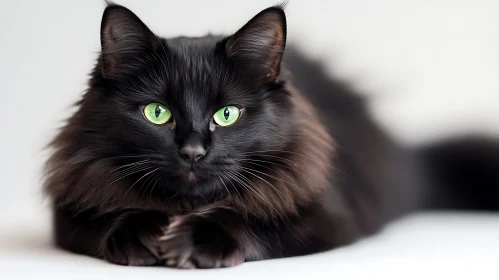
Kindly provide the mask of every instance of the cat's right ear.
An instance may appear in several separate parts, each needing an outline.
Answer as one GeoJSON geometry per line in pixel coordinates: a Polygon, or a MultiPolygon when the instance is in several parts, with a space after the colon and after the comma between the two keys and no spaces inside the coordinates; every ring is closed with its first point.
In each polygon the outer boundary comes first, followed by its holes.
{"type": "Polygon", "coordinates": [[[148,51],[155,51],[159,43],[158,39],[154,33],[130,10],[122,6],[114,4],[110,4],[104,11],[101,24],[101,37],[102,69],[104,76],[112,75],[127,67],[121,67],[127,64],[132,63],[134,58],[139,54],[148,51]]]}

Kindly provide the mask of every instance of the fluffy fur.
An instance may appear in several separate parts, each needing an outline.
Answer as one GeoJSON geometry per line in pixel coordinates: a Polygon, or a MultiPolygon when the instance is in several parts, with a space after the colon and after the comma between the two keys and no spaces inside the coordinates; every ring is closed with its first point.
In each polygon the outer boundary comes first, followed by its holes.
{"type": "Polygon", "coordinates": [[[94,256],[122,265],[164,265],[181,268],[207,268],[232,266],[245,261],[301,255],[326,250],[347,244],[362,236],[376,231],[388,220],[425,204],[431,193],[421,188],[423,169],[414,153],[397,146],[372,123],[360,98],[345,85],[328,77],[318,63],[308,60],[295,49],[284,52],[286,43],[286,18],[281,7],[271,7],[258,14],[232,36],[183,37],[164,39],[157,36],[130,11],[122,6],[110,4],[104,12],[101,30],[102,51],[91,77],[88,90],[77,104],[77,110],[51,144],[53,153],[46,166],[45,191],[53,199],[55,235],[57,245],[73,252],[94,256]],[[162,126],[147,121],[142,114],[143,107],[152,102],[160,102],[171,110],[174,119],[162,126]],[[216,126],[211,116],[225,105],[237,105],[243,112],[238,122],[230,127],[216,126]],[[194,162],[185,159],[178,151],[187,145],[196,145],[206,150],[206,155],[194,162]]]}

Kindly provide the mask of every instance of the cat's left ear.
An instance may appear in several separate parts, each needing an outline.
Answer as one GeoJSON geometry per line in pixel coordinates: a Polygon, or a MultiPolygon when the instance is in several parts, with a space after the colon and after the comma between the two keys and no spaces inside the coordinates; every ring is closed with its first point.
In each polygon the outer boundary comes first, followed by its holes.
{"type": "Polygon", "coordinates": [[[226,41],[226,53],[230,60],[234,62],[236,66],[251,75],[255,75],[264,82],[274,82],[279,77],[281,61],[284,52],[286,41],[286,19],[284,11],[281,7],[271,7],[264,10],[255,16],[231,37],[226,41]]]}

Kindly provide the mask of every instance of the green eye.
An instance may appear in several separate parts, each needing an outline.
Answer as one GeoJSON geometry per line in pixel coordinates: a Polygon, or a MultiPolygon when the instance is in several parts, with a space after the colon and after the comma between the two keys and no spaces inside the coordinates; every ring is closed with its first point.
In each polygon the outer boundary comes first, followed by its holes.
{"type": "Polygon", "coordinates": [[[241,114],[241,112],[239,108],[235,106],[225,106],[219,110],[214,114],[213,119],[216,124],[220,126],[229,126],[237,122],[241,114]]]}
{"type": "Polygon", "coordinates": [[[164,124],[170,120],[172,115],[170,110],[168,109],[163,105],[159,103],[151,103],[146,106],[145,107],[143,112],[145,117],[151,122],[158,125],[163,124],[164,124]]]}

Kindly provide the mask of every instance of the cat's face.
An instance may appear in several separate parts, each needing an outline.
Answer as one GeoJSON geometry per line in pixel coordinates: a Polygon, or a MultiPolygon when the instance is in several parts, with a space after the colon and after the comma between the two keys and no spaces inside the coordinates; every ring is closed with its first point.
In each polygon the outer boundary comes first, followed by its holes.
{"type": "Polygon", "coordinates": [[[216,37],[159,39],[134,15],[124,8],[110,6],[104,14],[101,35],[103,49],[99,66],[103,70],[90,82],[97,92],[95,100],[84,100],[82,107],[87,116],[87,135],[94,151],[104,158],[115,158],[116,168],[135,168],[135,173],[130,174],[127,179],[137,187],[179,195],[211,198],[233,190],[237,182],[245,181],[244,177],[258,176],[258,169],[247,163],[255,152],[284,149],[294,130],[293,109],[288,94],[276,80],[279,73],[280,63],[285,42],[285,21],[283,12],[277,8],[268,9],[259,14],[234,35],[228,38],[216,37]]]}

